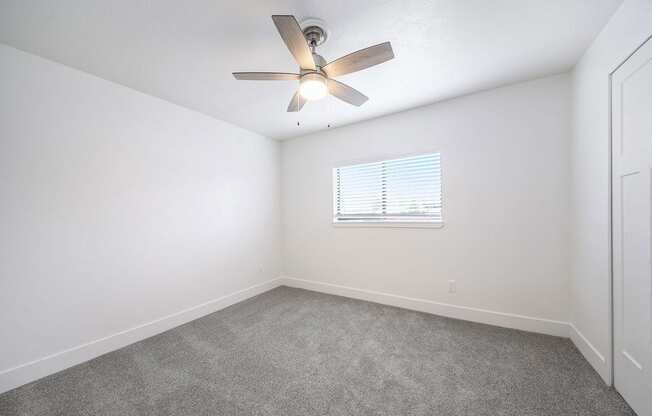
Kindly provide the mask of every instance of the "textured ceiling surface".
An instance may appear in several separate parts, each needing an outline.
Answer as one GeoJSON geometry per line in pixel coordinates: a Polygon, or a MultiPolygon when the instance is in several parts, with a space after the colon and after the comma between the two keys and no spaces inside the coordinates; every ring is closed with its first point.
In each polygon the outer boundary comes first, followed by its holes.
{"type": "Polygon", "coordinates": [[[273,138],[295,137],[332,126],[339,126],[498,86],[570,70],[623,0],[328,0],[241,0],[237,1],[201,0],[111,0],[1,0],[0,5],[0,42],[16,47],[273,138]],[[297,86],[297,81],[235,81],[232,71],[264,71],[297,72],[297,67],[270,19],[271,14],[294,14],[300,21],[312,17],[324,20],[330,33],[328,42],[317,50],[328,61],[361,48],[391,40],[396,58],[378,66],[337,78],[371,97],[362,107],[353,107],[332,97],[307,104],[300,113],[286,113],[286,107],[297,86]]]}

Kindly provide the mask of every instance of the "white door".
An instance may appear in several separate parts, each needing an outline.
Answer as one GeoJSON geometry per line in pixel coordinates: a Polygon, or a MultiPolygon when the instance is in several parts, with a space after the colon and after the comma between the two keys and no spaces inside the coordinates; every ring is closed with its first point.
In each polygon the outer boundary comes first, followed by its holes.
{"type": "Polygon", "coordinates": [[[613,273],[614,319],[614,380],[616,388],[639,416],[652,416],[652,220],[652,41],[648,41],[612,75],[612,91],[613,223],[613,273]]]}

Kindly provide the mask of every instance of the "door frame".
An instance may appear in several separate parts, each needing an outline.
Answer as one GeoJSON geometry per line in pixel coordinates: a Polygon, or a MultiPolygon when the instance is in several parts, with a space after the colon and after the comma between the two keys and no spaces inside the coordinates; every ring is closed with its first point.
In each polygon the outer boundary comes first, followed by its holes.
{"type": "Polygon", "coordinates": [[[609,220],[609,257],[608,261],[609,273],[609,281],[608,298],[610,303],[609,308],[609,316],[608,329],[610,341],[610,378],[608,383],[610,387],[615,387],[615,342],[614,319],[614,308],[615,304],[613,291],[614,283],[614,276],[613,261],[614,257],[613,242],[614,235],[613,224],[613,151],[613,77],[616,71],[620,68],[649,41],[652,42],[652,35],[650,35],[609,72],[608,77],[609,88],[608,103],[609,108],[608,123],[609,134],[608,153],[608,171],[609,175],[608,186],[608,194],[609,202],[608,206],[609,212],[608,216],[609,220]]]}

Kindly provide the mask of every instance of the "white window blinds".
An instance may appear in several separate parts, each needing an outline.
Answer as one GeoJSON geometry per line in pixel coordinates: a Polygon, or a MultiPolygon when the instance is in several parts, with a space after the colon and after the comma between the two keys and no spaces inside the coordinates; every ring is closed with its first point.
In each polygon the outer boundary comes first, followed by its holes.
{"type": "Polygon", "coordinates": [[[417,156],[333,168],[334,222],[442,222],[441,167],[439,152],[417,156]]]}

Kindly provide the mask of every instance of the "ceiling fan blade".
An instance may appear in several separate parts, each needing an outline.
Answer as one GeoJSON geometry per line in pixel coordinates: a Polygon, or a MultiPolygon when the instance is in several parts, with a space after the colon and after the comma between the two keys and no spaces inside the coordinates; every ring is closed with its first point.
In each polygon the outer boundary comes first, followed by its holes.
{"type": "Polygon", "coordinates": [[[298,64],[303,69],[315,70],[316,69],[311,50],[299,25],[293,15],[273,15],[272,18],[280,34],[286,45],[298,64]]]}
{"type": "Polygon", "coordinates": [[[306,101],[300,94],[297,90],[293,96],[288,106],[287,111],[288,112],[297,112],[301,110],[306,101]]]}
{"type": "Polygon", "coordinates": [[[369,98],[355,89],[347,85],[332,79],[328,79],[327,83],[330,94],[343,101],[356,106],[360,106],[365,103],[369,98]]]}
{"type": "Polygon", "coordinates": [[[234,72],[233,75],[236,79],[241,80],[269,80],[273,81],[280,80],[297,80],[300,78],[300,74],[286,73],[264,72],[234,72]]]}
{"type": "Polygon", "coordinates": [[[381,63],[385,62],[394,58],[394,54],[390,42],[386,42],[363,49],[344,56],[328,64],[322,68],[330,78],[362,70],[381,63]]]}

